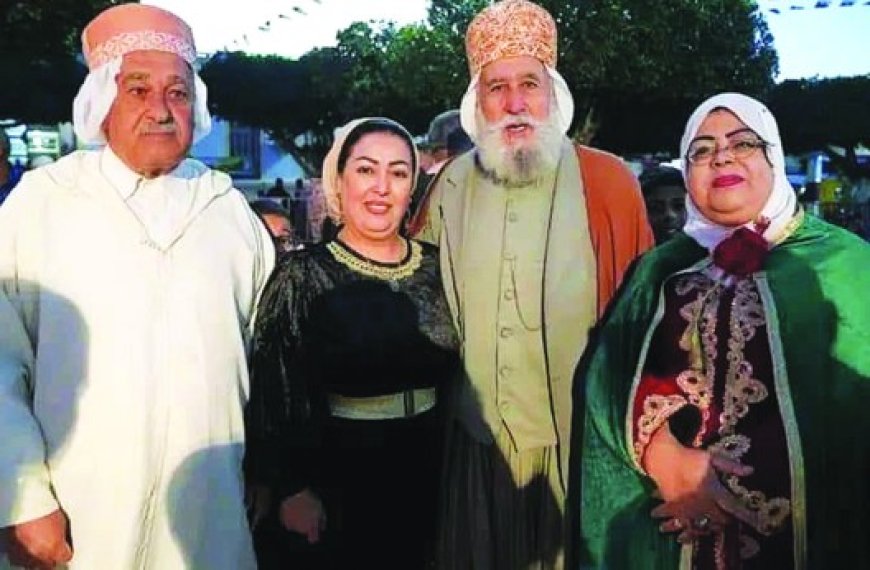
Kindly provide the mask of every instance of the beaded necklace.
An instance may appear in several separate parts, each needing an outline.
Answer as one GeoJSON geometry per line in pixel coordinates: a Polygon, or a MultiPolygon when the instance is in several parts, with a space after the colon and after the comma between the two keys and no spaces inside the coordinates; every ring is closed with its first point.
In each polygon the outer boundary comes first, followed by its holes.
{"type": "Polygon", "coordinates": [[[370,259],[355,251],[337,239],[328,243],[326,247],[335,260],[344,265],[353,271],[362,275],[386,281],[397,281],[411,276],[420,267],[422,260],[422,248],[419,243],[409,240],[405,240],[408,251],[404,260],[396,264],[387,264],[370,259]]]}

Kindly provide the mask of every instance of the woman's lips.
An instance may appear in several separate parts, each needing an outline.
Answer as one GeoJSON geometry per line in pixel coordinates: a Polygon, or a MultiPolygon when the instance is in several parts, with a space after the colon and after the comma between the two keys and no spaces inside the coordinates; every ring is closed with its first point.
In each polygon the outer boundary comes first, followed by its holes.
{"type": "Polygon", "coordinates": [[[725,188],[733,186],[743,182],[744,179],[740,176],[736,175],[717,176],[713,181],[713,188],[725,188]]]}
{"type": "Polygon", "coordinates": [[[384,214],[390,209],[391,205],[386,202],[366,202],[365,205],[366,208],[370,213],[380,215],[384,214]]]}

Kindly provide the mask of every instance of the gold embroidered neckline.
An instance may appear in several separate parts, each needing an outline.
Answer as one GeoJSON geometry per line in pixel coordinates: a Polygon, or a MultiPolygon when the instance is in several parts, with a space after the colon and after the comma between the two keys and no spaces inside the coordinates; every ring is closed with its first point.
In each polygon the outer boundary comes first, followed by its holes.
{"type": "Polygon", "coordinates": [[[336,239],[328,243],[326,247],[335,260],[355,272],[365,276],[387,281],[397,281],[413,275],[420,266],[422,261],[422,248],[419,243],[409,240],[404,240],[408,248],[408,252],[403,260],[397,264],[385,263],[369,259],[352,249],[347,245],[336,239]]]}
{"type": "Polygon", "coordinates": [[[769,241],[773,245],[779,245],[794,233],[802,223],[805,217],[805,212],[803,207],[799,207],[792,219],[769,241]]]}

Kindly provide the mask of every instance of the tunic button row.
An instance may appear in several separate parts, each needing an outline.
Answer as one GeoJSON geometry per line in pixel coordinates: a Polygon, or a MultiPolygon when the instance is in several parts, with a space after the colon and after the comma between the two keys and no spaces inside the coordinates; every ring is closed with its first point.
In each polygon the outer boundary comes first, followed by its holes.
{"type": "Polygon", "coordinates": [[[504,377],[508,376],[512,373],[512,369],[510,366],[504,365],[502,366],[501,366],[499,370],[499,374],[504,377]]]}
{"type": "Polygon", "coordinates": [[[500,330],[500,334],[501,338],[509,338],[513,335],[513,331],[512,328],[508,327],[502,327],[500,330]]]}
{"type": "Polygon", "coordinates": [[[515,298],[515,294],[513,289],[508,289],[504,291],[504,295],[503,296],[505,300],[511,301],[515,298]]]}
{"type": "Polygon", "coordinates": [[[516,222],[518,219],[518,214],[515,212],[511,211],[508,215],[508,221],[511,222],[516,222]]]}

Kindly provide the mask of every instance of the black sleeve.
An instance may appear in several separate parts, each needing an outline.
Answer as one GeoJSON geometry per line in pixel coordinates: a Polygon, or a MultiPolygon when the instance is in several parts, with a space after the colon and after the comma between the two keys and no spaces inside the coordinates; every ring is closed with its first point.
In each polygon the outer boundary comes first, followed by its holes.
{"type": "Polygon", "coordinates": [[[305,316],[307,301],[305,279],[307,262],[304,255],[290,255],[273,273],[260,300],[254,333],[250,369],[250,398],[245,411],[246,440],[245,473],[249,483],[269,486],[278,501],[313,484],[312,479],[319,463],[322,417],[315,386],[309,380],[300,363],[300,323],[305,316]]]}

